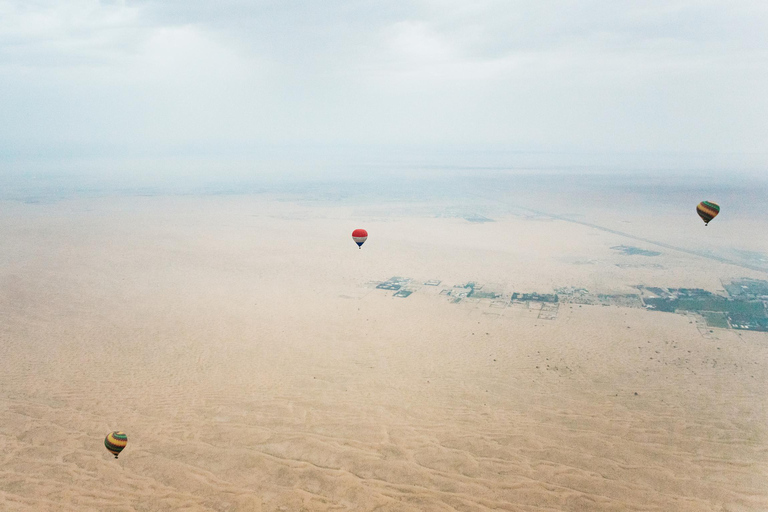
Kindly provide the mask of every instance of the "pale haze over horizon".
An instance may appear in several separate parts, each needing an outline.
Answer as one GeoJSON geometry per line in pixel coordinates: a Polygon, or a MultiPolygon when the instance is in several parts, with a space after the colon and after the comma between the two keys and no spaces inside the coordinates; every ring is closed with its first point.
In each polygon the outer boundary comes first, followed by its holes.
{"type": "Polygon", "coordinates": [[[652,167],[676,166],[763,170],[766,162],[768,103],[768,6],[758,1],[715,3],[690,1],[541,3],[499,1],[297,2],[108,1],[28,2],[0,0],[0,96],[4,119],[0,132],[0,169],[10,173],[31,168],[51,172],[84,167],[123,172],[180,168],[206,169],[213,162],[241,162],[226,169],[246,169],[254,156],[266,161],[342,159],[358,162],[397,161],[397,154],[415,155],[410,161],[449,163],[453,154],[461,165],[520,162],[536,162],[538,153],[575,154],[580,161],[599,162],[602,157],[629,165],[636,159],[652,167]]]}

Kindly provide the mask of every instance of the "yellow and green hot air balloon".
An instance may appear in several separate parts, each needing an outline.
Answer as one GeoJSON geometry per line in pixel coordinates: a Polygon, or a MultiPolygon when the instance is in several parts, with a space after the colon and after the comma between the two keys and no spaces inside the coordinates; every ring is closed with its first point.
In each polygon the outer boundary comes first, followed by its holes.
{"type": "Polygon", "coordinates": [[[698,214],[702,219],[705,223],[705,226],[715,217],[719,214],[720,208],[718,204],[708,201],[703,201],[697,205],[696,209],[698,214]]]}
{"type": "Polygon", "coordinates": [[[127,436],[124,432],[120,431],[115,431],[108,434],[105,439],[104,443],[107,450],[112,453],[115,457],[117,459],[120,452],[126,447],[127,443],[127,436]]]}

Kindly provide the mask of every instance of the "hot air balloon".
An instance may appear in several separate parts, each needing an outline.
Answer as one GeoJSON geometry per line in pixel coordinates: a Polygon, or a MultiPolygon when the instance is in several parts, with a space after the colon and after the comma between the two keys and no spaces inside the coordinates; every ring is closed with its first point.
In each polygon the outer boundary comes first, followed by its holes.
{"type": "Polygon", "coordinates": [[[703,201],[697,205],[696,209],[698,214],[705,223],[705,226],[715,217],[717,216],[720,210],[720,206],[712,202],[707,201],[703,201]]]}
{"type": "Polygon", "coordinates": [[[360,248],[367,239],[368,235],[367,231],[363,229],[355,229],[352,233],[353,240],[360,248]]]}
{"type": "Polygon", "coordinates": [[[104,443],[107,450],[112,453],[115,457],[117,459],[120,452],[126,447],[127,443],[127,436],[124,432],[120,431],[115,431],[108,434],[105,439],[104,443]]]}

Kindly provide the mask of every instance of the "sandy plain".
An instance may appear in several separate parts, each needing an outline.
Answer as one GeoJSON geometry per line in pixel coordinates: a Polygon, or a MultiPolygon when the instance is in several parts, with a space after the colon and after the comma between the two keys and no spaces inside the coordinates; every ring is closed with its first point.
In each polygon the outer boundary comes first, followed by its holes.
{"type": "MultiPolygon", "coordinates": [[[[444,287],[473,280],[509,291],[550,292],[557,286],[582,286],[599,293],[628,293],[632,284],[722,290],[722,279],[766,274],[663,249],[659,257],[625,256],[610,248],[622,244],[653,248],[606,231],[531,214],[501,216],[491,223],[417,215],[393,205],[379,211],[366,206],[284,201],[264,196],[81,199],[38,204],[3,201],[0,216],[0,510],[144,511],[163,510],[250,511],[297,510],[768,511],[767,334],[717,329],[703,337],[693,317],[628,308],[562,304],[555,320],[544,320],[526,306],[495,308],[484,302],[452,304],[429,286],[402,300],[367,283],[397,276],[442,280],[444,287]],[[104,435],[118,428],[129,435],[128,447],[116,461],[103,448],[104,435]],[[361,251],[354,247],[348,233],[365,226],[372,236],[361,251]]],[[[727,222],[708,228],[709,248],[739,240],[763,252],[765,241],[730,228],[727,222]]],[[[679,218],[669,218],[660,238],[689,246],[697,241],[679,218]]]]}

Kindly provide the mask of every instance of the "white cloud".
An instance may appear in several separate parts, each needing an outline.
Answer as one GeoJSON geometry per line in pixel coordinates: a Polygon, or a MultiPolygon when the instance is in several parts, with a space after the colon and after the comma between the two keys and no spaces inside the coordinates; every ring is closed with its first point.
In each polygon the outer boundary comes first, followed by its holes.
{"type": "Polygon", "coordinates": [[[29,67],[95,65],[108,61],[118,54],[128,51],[141,39],[145,32],[138,24],[141,10],[120,5],[101,5],[98,1],[77,0],[69,2],[0,2],[0,63],[3,67],[14,66],[22,68],[29,67]]]}
{"type": "Polygon", "coordinates": [[[590,0],[581,2],[502,0],[406,0],[383,3],[370,0],[330,0],[323,2],[223,0],[219,2],[160,0],[98,2],[89,0],[27,2],[0,0],[0,99],[5,121],[0,129],[1,151],[8,153],[115,151],[182,152],[194,148],[239,152],[259,143],[493,145],[516,149],[602,151],[765,151],[768,101],[763,91],[768,89],[768,7],[761,1],[728,3],[674,0],[627,3],[590,0]]]}

